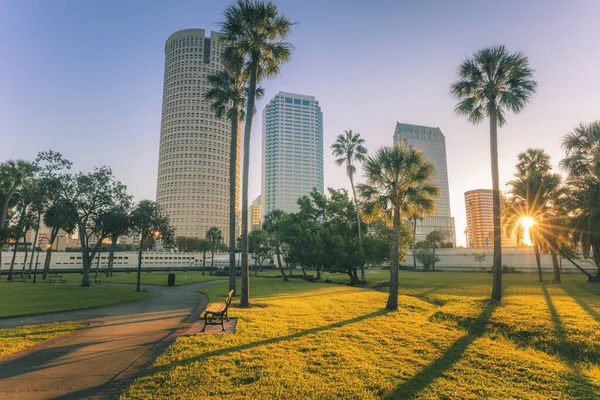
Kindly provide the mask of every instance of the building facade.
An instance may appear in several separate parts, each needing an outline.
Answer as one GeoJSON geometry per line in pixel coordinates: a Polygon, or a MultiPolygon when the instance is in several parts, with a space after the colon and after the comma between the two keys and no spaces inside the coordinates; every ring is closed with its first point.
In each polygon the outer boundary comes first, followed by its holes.
{"type": "MultiPolygon", "coordinates": [[[[467,231],[468,247],[493,247],[493,191],[489,189],[475,189],[464,193],[467,222],[467,231]]],[[[518,245],[515,235],[508,237],[503,229],[502,234],[502,246],[507,247],[513,247],[518,245]]]]}
{"type": "Polygon", "coordinates": [[[259,195],[250,205],[248,214],[249,218],[249,226],[251,230],[261,229],[262,224],[261,211],[261,196],[259,195]]]}
{"type": "Polygon", "coordinates": [[[280,209],[286,212],[298,212],[297,198],[309,194],[314,187],[322,194],[324,190],[323,171],[323,118],[319,102],[312,96],[280,92],[267,104],[263,112],[262,163],[262,185],[261,204],[263,216],[275,209],[280,209]]]}
{"type": "MultiPolygon", "coordinates": [[[[162,116],[157,187],[157,201],[169,217],[177,236],[183,236],[204,238],[207,230],[216,226],[222,231],[223,238],[227,243],[229,236],[229,169],[230,147],[230,122],[225,118],[217,118],[204,96],[208,89],[207,76],[222,70],[221,54],[223,50],[218,33],[212,31],[208,39],[203,29],[186,29],[172,34],[166,42],[162,116]]],[[[240,173],[236,178],[236,204],[239,204],[240,173]]],[[[238,135],[238,149],[241,148],[241,135],[238,135]]],[[[239,152],[237,156],[238,172],[241,157],[239,152]]]]}
{"type": "Polygon", "coordinates": [[[434,230],[443,231],[446,235],[445,241],[456,244],[456,236],[454,219],[451,215],[449,195],[449,189],[446,152],[445,137],[439,128],[407,124],[401,123],[397,123],[394,135],[394,144],[404,142],[413,147],[422,151],[426,159],[435,165],[434,183],[440,190],[436,203],[437,208],[434,214],[421,220],[417,219],[416,224],[416,233],[415,238],[417,242],[424,240],[427,234],[434,230]]]}

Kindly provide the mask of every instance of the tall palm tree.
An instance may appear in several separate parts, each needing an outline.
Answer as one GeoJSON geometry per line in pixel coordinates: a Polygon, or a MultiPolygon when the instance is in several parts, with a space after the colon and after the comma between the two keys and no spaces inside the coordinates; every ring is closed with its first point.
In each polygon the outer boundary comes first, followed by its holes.
{"type": "Polygon", "coordinates": [[[368,157],[364,164],[366,183],[357,185],[364,203],[365,214],[373,218],[382,218],[389,224],[392,220],[393,234],[391,253],[390,284],[389,294],[386,307],[396,311],[398,307],[398,287],[399,249],[401,225],[401,218],[407,219],[416,213],[432,213],[435,209],[435,199],[439,192],[439,188],[433,185],[434,165],[426,161],[421,151],[412,148],[402,142],[392,147],[384,147],[380,149],[372,156],[368,157]]]}
{"type": "Polygon", "coordinates": [[[274,76],[279,73],[281,65],[290,59],[293,47],[285,41],[289,35],[293,24],[284,16],[279,14],[276,6],[271,2],[256,0],[239,0],[225,10],[221,27],[221,40],[225,47],[225,59],[242,60],[244,72],[248,77],[248,82],[246,116],[244,132],[244,156],[242,172],[242,217],[241,264],[242,276],[240,306],[245,307],[249,306],[248,222],[248,183],[251,134],[255,105],[257,86],[262,79],[274,76]]]}
{"type": "MultiPolygon", "coordinates": [[[[340,134],[331,146],[333,156],[336,157],[335,162],[339,166],[346,164],[346,172],[350,181],[356,208],[356,214],[358,230],[358,242],[361,255],[364,251],[362,241],[361,222],[359,206],[354,183],[354,177],[356,170],[355,162],[363,162],[366,158],[367,150],[363,145],[366,141],[360,137],[360,133],[353,133],[352,130],[346,130],[344,134],[340,134]]],[[[364,264],[361,259],[360,269],[361,267],[361,281],[366,283],[364,264]]]]}
{"type": "Polygon", "coordinates": [[[214,274],[213,273],[214,265],[214,254],[215,250],[221,242],[222,238],[222,234],[221,230],[217,227],[211,227],[206,233],[206,238],[211,244],[211,266],[210,275],[214,274]]]}
{"type": "Polygon", "coordinates": [[[503,44],[481,49],[475,52],[472,58],[468,58],[459,66],[457,80],[450,86],[450,92],[459,102],[455,108],[455,112],[460,115],[465,115],[470,122],[478,124],[487,116],[490,122],[490,142],[493,195],[494,253],[492,299],[500,300],[502,296],[501,251],[501,212],[498,161],[497,127],[506,124],[505,111],[519,112],[523,109],[535,92],[536,82],[532,79],[533,71],[529,66],[528,58],[520,52],[510,53],[503,44]]]}
{"type": "MultiPolygon", "coordinates": [[[[207,77],[209,88],[205,96],[207,100],[212,100],[212,107],[217,117],[221,118],[225,115],[231,120],[231,131],[229,185],[230,189],[229,208],[229,291],[236,291],[236,266],[235,262],[236,242],[236,217],[237,211],[236,196],[237,182],[239,178],[241,137],[240,133],[241,123],[243,119],[244,91],[244,80],[240,68],[229,68],[207,77]]],[[[227,63],[224,65],[231,65],[231,62],[227,63]]]]}
{"type": "Polygon", "coordinates": [[[590,281],[600,281],[600,120],[587,124],[581,124],[564,137],[562,145],[566,152],[566,156],[561,162],[560,166],[568,172],[566,182],[570,190],[569,199],[569,213],[572,218],[573,237],[575,244],[579,244],[585,257],[591,257],[598,271],[595,276],[588,276],[590,281]]]}
{"type": "MultiPolygon", "coordinates": [[[[544,150],[531,148],[518,155],[518,161],[516,168],[515,178],[509,182],[510,188],[509,193],[510,197],[507,201],[507,205],[504,209],[503,224],[505,224],[505,230],[510,237],[514,232],[525,228],[523,224],[526,218],[530,218],[534,223],[530,226],[526,227],[535,252],[539,282],[543,281],[540,258],[541,252],[549,252],[555,261],[557,251],[554,245],[556,239],[560,233],[555,209],[557,201],[561,196],[561,176],[551,172],[550,158],[544,150]]],[[[560,282],[560,276],[555,269],[554,282],[560,282]]]]}

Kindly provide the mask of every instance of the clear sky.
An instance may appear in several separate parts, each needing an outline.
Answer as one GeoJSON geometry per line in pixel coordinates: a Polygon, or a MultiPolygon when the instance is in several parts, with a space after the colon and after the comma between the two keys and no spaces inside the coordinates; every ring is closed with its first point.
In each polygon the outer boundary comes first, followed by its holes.
{"type": "MultiPolygon", "coordinates": [[[[282,70],[280,76],[263,83],[267,95],[260,101],[253,131],[249,193],[251,202],[260,192],[261,113],[265,104],[280,90],[317,96],[324,114],[325,187],[349,187],[343,168],[334,165],[328,147],[346,128],[362,134],[370,151],[391,144],[396,121],[440,127],[446,137],[451,206],[456,221],[458,245],[464,244],[465,211],[464,191],[491,187],[488,124],[473,126],[453,113],[454,102],[447,92],[460,62],[478,48],[499,43],[527,53],[539,84],[537,95],[520,115],[508,115],[508,125],[499,131],[500,177],[503,183],[511,178],[517,154],[529,147],[542,147],[549,152],[555,165],[562,156],[561,137],[579,123],[600,119],[600,31],[598,24],[600,1],[541,1],[405,1],[277,0],[281,12],[297,23],[290,40],[296,48],[291,61],[282,70]]],[[[81,170],[91,170],[93,166],[108,165],[138,199],[155,199],[161,112],[165,40],[173,32],[190,27],[215,30],[228,1],[140,0],[0,0],[0,160],[15,158],[33,159],[39,150],[59,150],[81,170]]]]}

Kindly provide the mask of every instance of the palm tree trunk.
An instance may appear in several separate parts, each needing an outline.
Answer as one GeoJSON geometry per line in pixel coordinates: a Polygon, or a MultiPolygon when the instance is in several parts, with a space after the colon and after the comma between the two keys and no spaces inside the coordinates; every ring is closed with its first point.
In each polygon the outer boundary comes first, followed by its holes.
{"type": "Polygon", "coordinates": [[[400,209],[398,205],[394,205],[393,214],[393,233],[391,255],[390,280],[389,294],[386,306],[387,309],[394,310],[398,309],[399,279],[398,273],[399,269],[398,260],[399,262],[399,254],[398,254],[400,230],[400,209]]]}
{"type": "Polygon", "coordinates": [[[27,228],[26,227],[23,237],[23,242],[25,246],[25,252],[24,259],[22,267],[21,276],[21,278],[23,278],[25,274],[25,270],[27,262],[28,256],[28,249],[26,236],[29,229],[27,228]]]}
{"type": "Polygon", "coordinates": [[[101,256],[101,251],[98,251],[97,258],[98,256],[96,268],[94,280],[98,278],[99,268],[101,256]]]}
{"type": "Polygon", "coordinates": [[[205,274],[205,259],[206,251],[203,251],[203,257],[202,272],[202,276],[206,275],[205,274]]]}
{"type": "Polygon", "coordinates": [[[143,244],[144,236],[142,233],[141,237],[138,255],[137,281],[136,290],[138,292],[142,291],[141,290],[141,268],[142,264],[143,248],[143,244]]]}
{"type": "Polygon", "coordinates": [[[37,245],[39,230],[40,229],[41,217],[42,213],[41,210],[38,210],[38,213],[36,227],[34,238],[32,246],[32,254],[29,265],[28,275],[28,279],[31,278],[31,274],[33,263],[33,254],[37,245]]]}
{"type": "Polygon", "coordinates": [[[214,261],[214,243],[213,243],[211,251],[211,264],[210,275],[213,275],[214,261]]]}
{"type": "Polygon", "coordinates": [[[8,281],[12,281],[13,274],[15,261],[16,261],[16,255],[18,248],[19,242],[19,238],[16,238],[15,241],[12,258],[9,270],[7,279],[8,281]]]}
{"type": "Polygon", "coordinates": [[[281,261],[280,250],[279,235],[277,231],[276,236],[276,254],[278,266],[282,275],[282,277],[284,281],[288,281],[288,279],[284,271],[283,266],[281,261]]]}
{"type": "Polygon", "coordinates": [[[502,262],[501,237],[501,220],[500,197],[500,193],[498,161],[497,126],[497,108],[493,100],[490,104],[490,142],[491,164],[493,195],[493,220],[494,244],[493,269],[492,300],[500,301],[502,297],[502,275],[501,266],[502,262]]]}
{"type": "Polygon", "coordinates": [[[57,227],[53,227],[50,234],[50,238],[48,244],[48,246],[44,263],[44,267],[43,271],[42,280],[46,279],[49,272],[50,265],[52,256],[53,247],[54,239],[55,241],[58,234],[59,228],[57,227]]]}
{"type": "Polygon", "coordinates": [[[229,225],[229,291],[233,290],[235,295],[236,289],[236,261],[235,257],[236,243],[236,213],[237,209],[236,198],[236,183],[239,171],[237,161],[239,151],[238,147],[239,129],[239,105],[235,104],[234,105],[231,121],[230,165],[229,178],[230,182],[229,203],[230,208],[229,225]]]}
{"type": "Polygon", "coordinates": [[[561,277],[561,273],[559,265],[558,257],[556,252],[552,250],[550,253],[552,258],[553,268],[553,272],[554,274],[552,283],[562,283],[561,277]]]}
{"type": "Polygon", "coordinates": [[[416,217],[413,217],[413,270],[416,271],[417,269],[416,250],[416,217]]]}
{"type": "Polygon", "coordinates": [[[255,100],[257,81],[257,73],[259,58],[259,54],[253,54],[250,67],[250,77],[248,89],[248,95],[244,137],[244,152],[242,174],[242,222],[241,245],[241,290],[240,307],[249,307],[249,281],[248,258],[248,185],[251,133],[255,104],[255,100]]]}
{"type": "Polygon", "coordinates": [[[349,174],[350,181],[354,199],[356,210],[356,214],[358,230],[358,241],[359,249],[361,256],[360,258],[361,282],[366,283],[365,271],[364,266],[364,251],[362,243],[362,231],[360,213],[359,206],[352,174],[349,174]]]}
{"type": "Polygon", "coordinates": [[[543,282],[543,277],[541,268],[540,249],[538,245],[536,244],[534,244],[534,248],[535,256],[539,282],[543,282]]]}
{"type": "MultiPolygon", "coordinates": [[[[91,267],[91,263],[89,250],[89,246],[86,235],[86,230],[84,226],[80,222],[77,230],[79,230],[82,255],[82,265],[83,271],[82,282],[81,286],[85,287],[89,287],[90,285],[89,275],[91,267]]],[[[141,240],[140,245],[141,250],[143,244],[141,240]]]]}

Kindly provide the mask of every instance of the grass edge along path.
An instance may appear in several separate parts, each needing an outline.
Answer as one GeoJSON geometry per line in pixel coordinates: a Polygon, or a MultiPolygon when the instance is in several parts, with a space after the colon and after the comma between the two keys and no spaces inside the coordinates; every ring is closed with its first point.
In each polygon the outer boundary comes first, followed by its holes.
{"type": "MultiPolygon", "coordinates": [[[[235,335],[186,335],[179,337],[148,371],[122,394],[122,399],[139,398],[304,398],[308,399],[331,398],[391,399],[418,398],[534,398],[594,399],[600,397],[600,344],[595,339],[600,323],[594,318],[600,307],[597,289],[574,280],[561,285],[534,284],[526,277],[510,277],[503,300],[500,304],[489,301],[490,282],[470,274],[461,274],[449,284],[425,274],[416,277],[399,298],[400,308],[397,312],[384,311],[386,293],[338,285],[309,284],[301,281],[285,283],[288,293],[260,290],[267,282],[251,280],[252,308],[238,309],[236,298],[230,315],[239,318],[235,335]],[[581,298],[575,299],[568,292],[576,292],[581,298]],[[591,313],[578,304],[584,301],[591,313]]],[[[208,293],[212,302],[220,301],[227,285],[219,284],[201,291],[208,293]]]]}
{"type": "Polygon", "coordinates": [[[13,317],[69,311],[109,306],[145,299],[153,296],[153,293],[148,291],[136,292],[133,286],[105,285],[86,287],[69,284],[56,284],[2,283],[0,287],[0,319],[13,317]]]}

